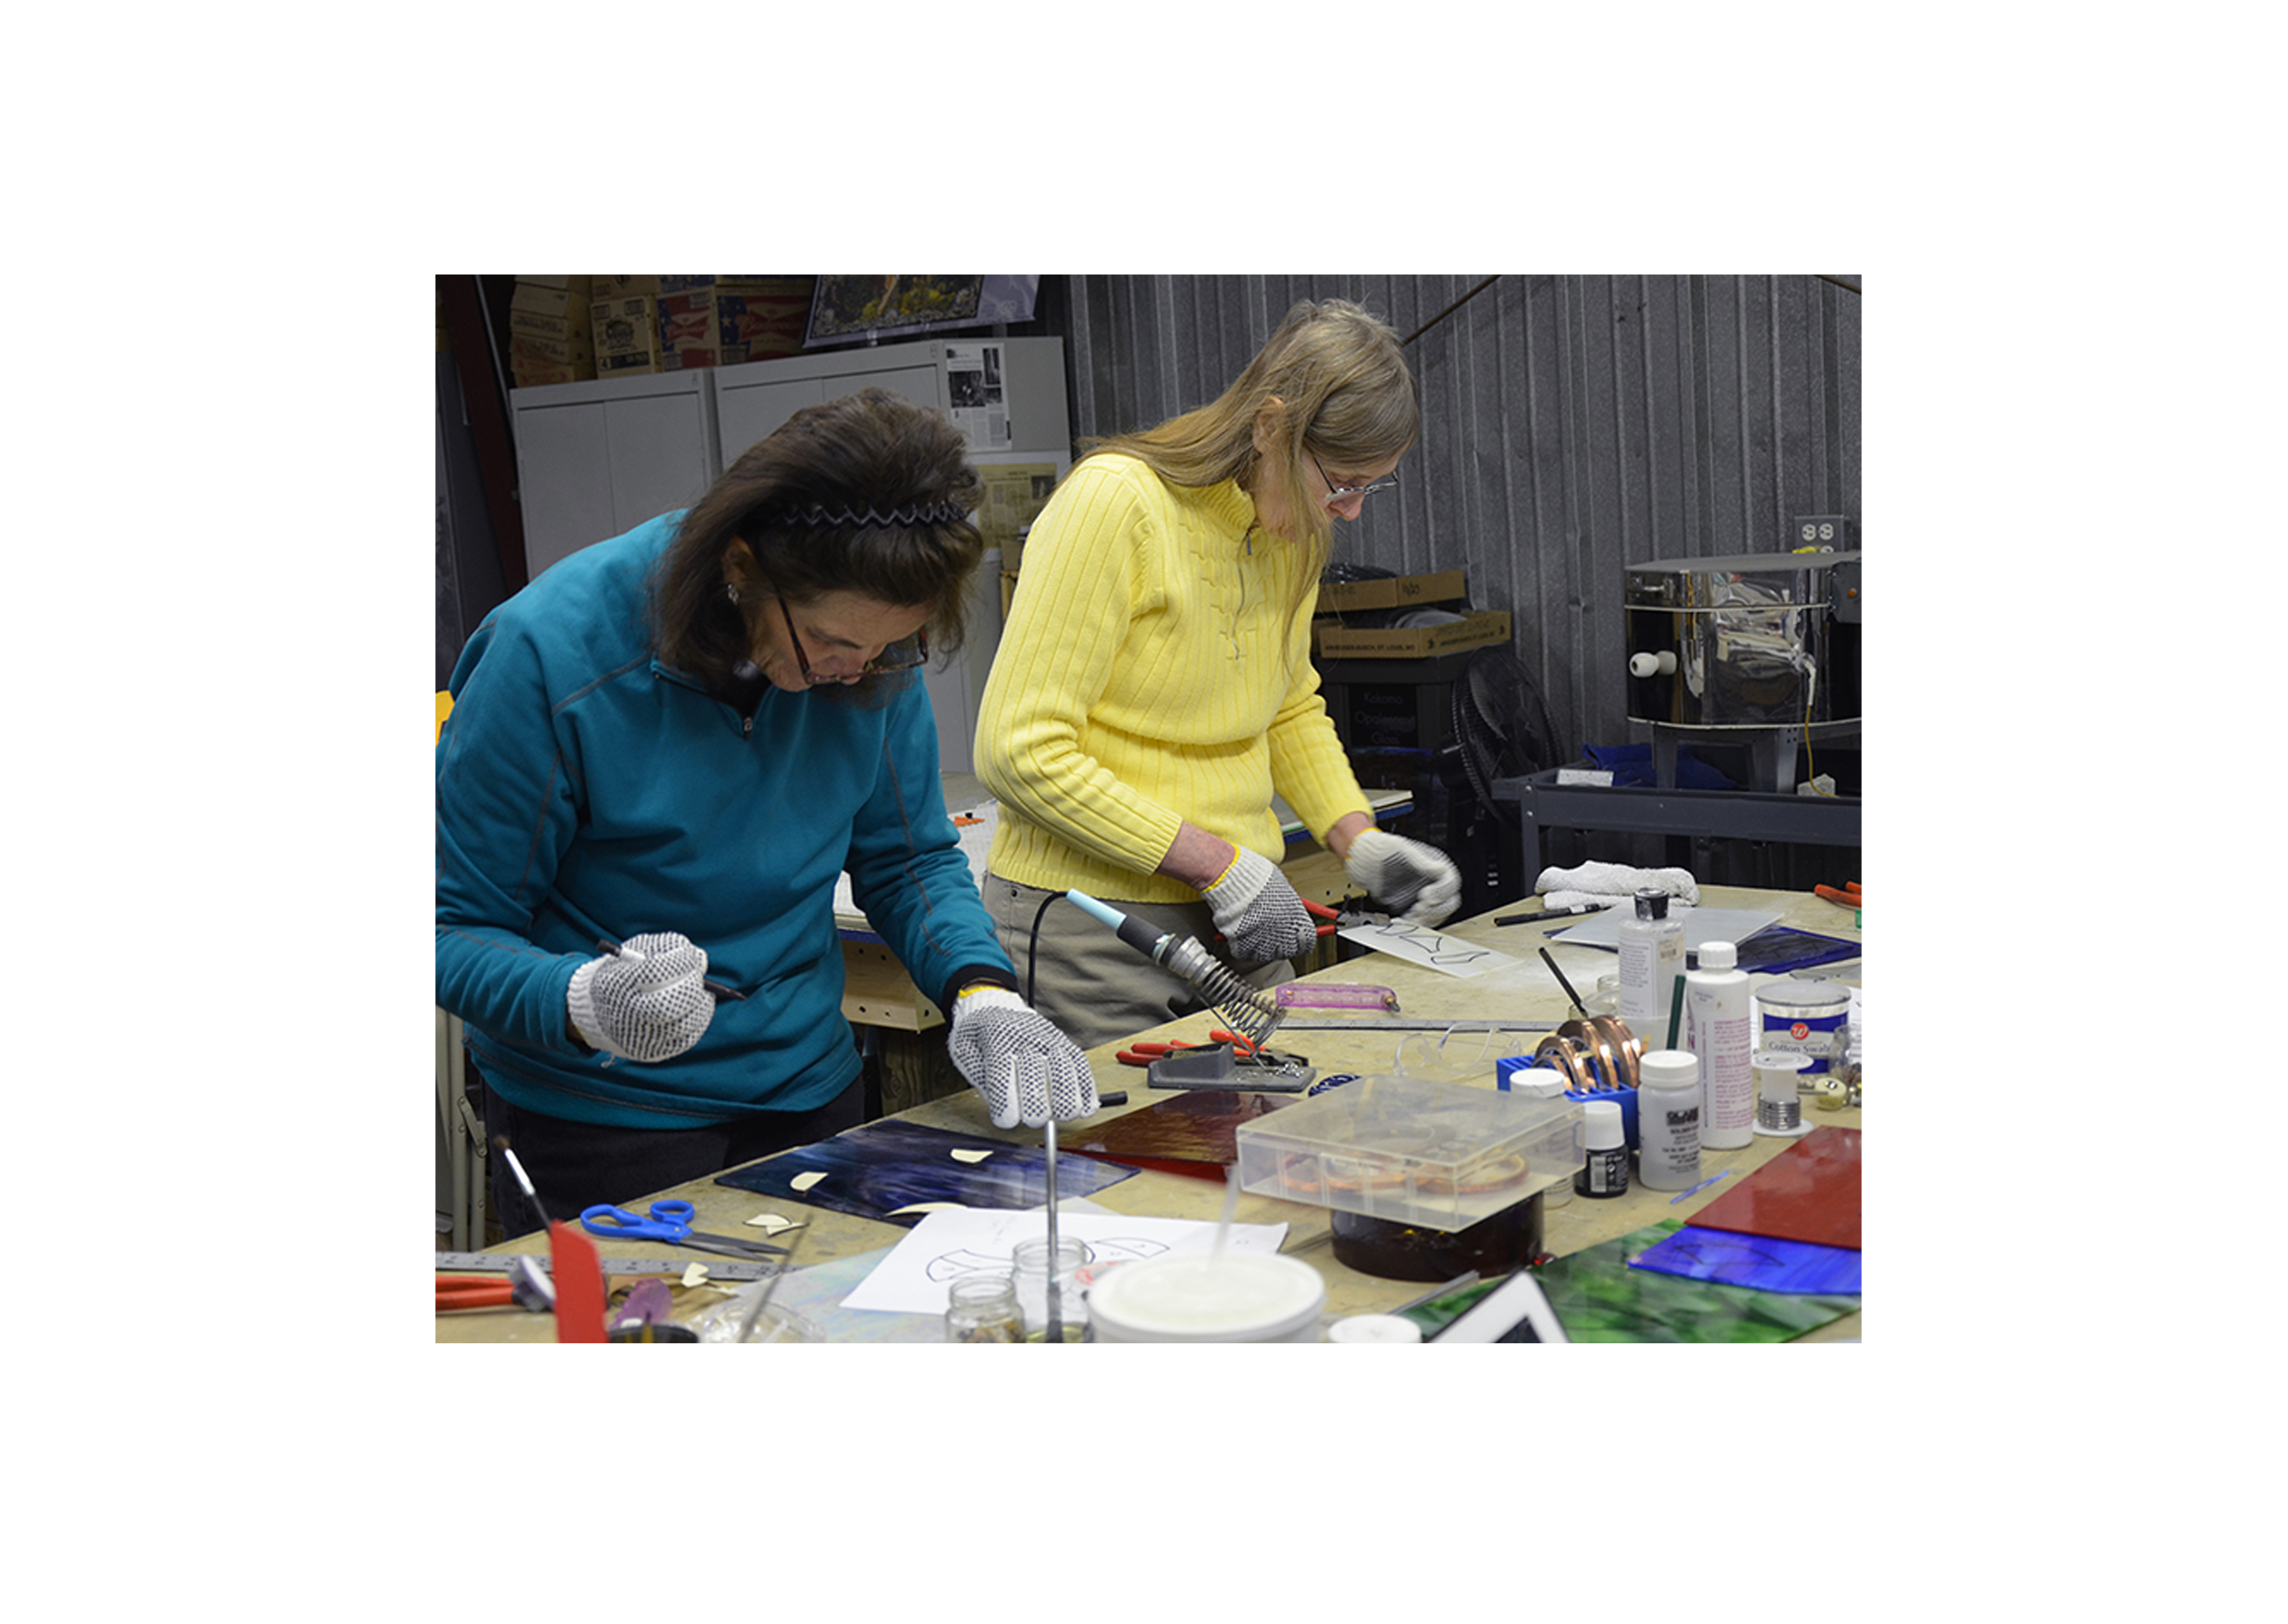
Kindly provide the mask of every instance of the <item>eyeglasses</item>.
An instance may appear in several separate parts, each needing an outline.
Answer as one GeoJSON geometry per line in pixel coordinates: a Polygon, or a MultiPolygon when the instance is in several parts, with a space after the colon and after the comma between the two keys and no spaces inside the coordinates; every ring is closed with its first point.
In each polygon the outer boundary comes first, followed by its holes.
{"type": "Polygon", "coordinates": [[[814,685],[828,682],[852,683],[865,676],[911,669],[926,664],[928,653],[926,630],[917,631],[912,637],[884,646],[879,654],[863,666],[859,673],[847,677],[815,676],[784,598],[777,599],[805,680],[814,685]]]}
{"type": "Polygon", "coordinates": [[[1333,481],[1315,455],[1307,453],[1329,489],[1325,502],[1331,505],[1355,496],[1362,497],[1394,487],[1397,483],[1394,476],[1388,476],[1362,486],[1339,486],[1333,481]]]}

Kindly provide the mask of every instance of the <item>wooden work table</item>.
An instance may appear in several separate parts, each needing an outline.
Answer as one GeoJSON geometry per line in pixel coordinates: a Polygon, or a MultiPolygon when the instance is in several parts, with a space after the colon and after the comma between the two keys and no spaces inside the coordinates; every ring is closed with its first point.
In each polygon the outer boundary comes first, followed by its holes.
{"type": "MultiPolygon", "coordinates": [[[[1517,962],[1476,978],[1458,978],[1378,952],[1316,971],[1307,980],[1387,985],[1410,1018],[1561,1020],[1569,1015],[1567,998],[1537,951],[1577,920],[1498,928],[1492,919],[1530,906],[1516,903],[1445,927],[1445,933],[1501,953],[1517,962]]],[[[1668,1219],[1688,1219],[1797,1141],[1759,1136],[1740,1150],[1703,1152],[1703,1176],[1732,1176],[1685,1200],[1636,1184],[1618,1199],[1577,1197],[1545,1209],[1544,1250],[1562,1257],[1668,1219]]],[[[644,1199],[673,1196],[694,1202],[695,1229],[760,1237],[744,1221],[767,1209],[805,1223],[798,1255],[797,1268],[891,1248],[908,1232],[897,1225],[719,1185],[711,1176],[644,1199]]],[[[1424,1295],[1425,1285],[1357,1273],[1331,1255],[1331,1214],[1322,1208],[1243,1193],[1235,1210],[1237,1223],[1288,1224],[1283,1250],[1313,1264],[1326,1281],[1328,1318],[1383,1311],[1424,1295]]],[[[1215,1221],[1223,1209],[1221,1184],[1147,1168],[1089,1197],[1102,1208],[1122,1213],[1215,1221]]],[[[1314,1030],[1275,1037],[1274,1045],[1301,1051],[1322,1073],[1390,1072],[1402,1032],[1314,1030]]],[[[1782,924],[1856,941],[1852,913],[1810,894],[1704,886],[1703,907],[1780,908],[1782,924]]],[[[546,1316],[502,1309],[438,1316],[438,1342],[552,1342],[553,1321],[546,1316]]],[[[1042,1129],[996,1129],[973,1089],[896,1113],[902,1121],[1037,1147],[1042,1129]]],[[[1089,1120],[1098,1124],[1173,1095],[1148,1086],[1144,1071],[1119,1065],[1116,1042],[1089,1051],[1100,1090],[1126,1090],[1129,1103],[1089,1120]]],[[[1584,946],[1551,945],[1552,955],[1584,995],[1617,964],[1613,953],[1584,946]]],[[[1476,1063],[1482,1034],[1457,1033],[1445,1041],[1458,1080],[1493,1089],[1493,1060],[1476,1063]]],[[[705,1263],[709,1256],[654,1243],[596,1240],[602,1258],[669,1256],[705,1263]]],[[[1212,1021],[1202,1015],[1135,1036],[1204,1042],[1212,1021]]],[[[704,1287],[676,1290],[678,1319],[693,1319],[721,1298],[704,1287]]],[[[1862,1316],[1855,1313],[1804,1340],[1856,1338],[1862,1316]]],[[[1821,1125],[1858,1128],[1862,1113],[1856,1108],[1808,1113],[1821,1125]]],[[[547,1240],[536,1232],[489,1249],[497,1252],[546,1252],[547,1240]]],[[[1828,971],[1846,984],[1858,982],[1859,961],[1828,971]]],[[[1296,1011],[1295,1019],[1339,1018],[1327,1011],[1296,1011]]],[[[1067,1125],[1059,1137],[1068,1144],[1085,1129],[1067,1125]]],[[[1529,1053],[1535,1034],[1516,1034],[1529,1053]]]]}

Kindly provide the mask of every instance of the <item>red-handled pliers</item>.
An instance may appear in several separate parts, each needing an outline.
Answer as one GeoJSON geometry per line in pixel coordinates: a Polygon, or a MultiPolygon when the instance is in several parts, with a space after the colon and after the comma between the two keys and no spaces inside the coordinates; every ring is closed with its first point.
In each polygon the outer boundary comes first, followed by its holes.
{"type": "Polygon", "coordinates": [[[1316,927],[1316,934],[1323,936],[1348,928],[1389,924],[1391,921],[1388,914],[1368,912],[1348,905],[1337,907],[1301,899],[1306,910],[1323,922],[1316,927]]]}
{"type": "Polygon", "coordinates": [[[1155,1061],[1174,1054],[1195,1052],[1212,1046],[1154,1042],[1137,1042],[1116,1052],[1116,1059],[1121,1065],[1148,1068],[1155,1061]]]}
{"type": "Polygon", "coordinates": [[[1224,1044],[1231,1045],[1236,1058],[1250,1059],[1257,1053],[1257,1046],[1242,1034],[1219,1029],[1210,1032],[1211,1042],[1204,1044],[1191,1044],[1161,1042],[1136,1042],[1117,1051],[1115,1058],[1119,1064],[1147,1068],[1154,1061],[1171,1055],[1204,1051],[1224,1044]]]}
{"type": "Polygon", "coordinates": [[[1855,909],[1863,907],[1861,883],[1855,881],[1847,883],[1841,890],[1823,884],[1815,885],[1815,894],[1837,905],[1855,909]]]}

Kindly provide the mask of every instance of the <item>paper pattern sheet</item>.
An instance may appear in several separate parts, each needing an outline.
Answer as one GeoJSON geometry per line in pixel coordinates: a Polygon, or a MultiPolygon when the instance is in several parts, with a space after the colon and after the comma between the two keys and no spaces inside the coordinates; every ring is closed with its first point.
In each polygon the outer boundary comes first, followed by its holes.
{"type": "Polygon", "coordinates": [[[1396,923],[1386,925],[1356,926],[1340,931],[1343,939],[1445,974],[1467,979],[1521,963],[1514,957],[1446,935],[1428,927],[1396,923]]]}
{"type": "MultiPolygon", "coordinates": [[[[841,1304],[844,1309],[935,1314],[946,1309],[948,1284],[960,1274],[981,1271],[1008,1272],[1013,1250],[1021,1241],[1045,1237],[1045,1213],[958,1208],[929,1213],[841,1304]]],[[[1059,1236],[1084,1240],[1099,1262],[1133,1261],[1172,1254],[1212,1252],[1219,1225],[1213,1222],[1065,1211],[1060,1207],[1059,1236]]],[[[1275,1253],[1283,1242],[1288,1225],[1233,1224],[1224,1244],[1234,1252],[1275,1253]]]]}

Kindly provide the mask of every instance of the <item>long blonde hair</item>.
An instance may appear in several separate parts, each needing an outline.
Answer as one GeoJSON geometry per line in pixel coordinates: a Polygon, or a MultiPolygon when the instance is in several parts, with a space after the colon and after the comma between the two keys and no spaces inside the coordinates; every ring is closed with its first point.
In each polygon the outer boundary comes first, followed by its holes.
{"type": "Polygon", "coordinates": [[[1235,381],[1217,400],[1140,432],[1093,439],[1084,455],[1119,452],[1139,458],[1171,485],[1200,488],[1234,479],[1260,497],[1258,478],[1273,482],[1284,505],[1290,534],[1281,537],[1305,549],[1306,564],[1290,614],[1298,613],[1325,566],[1331,543],[1333,517],[1312,491],[1304,471],[1307,456],[1345,470],[1373,466],[1402,456],[1419,436],[1419,392],[1394,329],[1349,301],[1298,302],[1235,381]],[[1256,425],[1268,412],[1280,456],[1260,457],[1255,444],[1256,425]]]}

